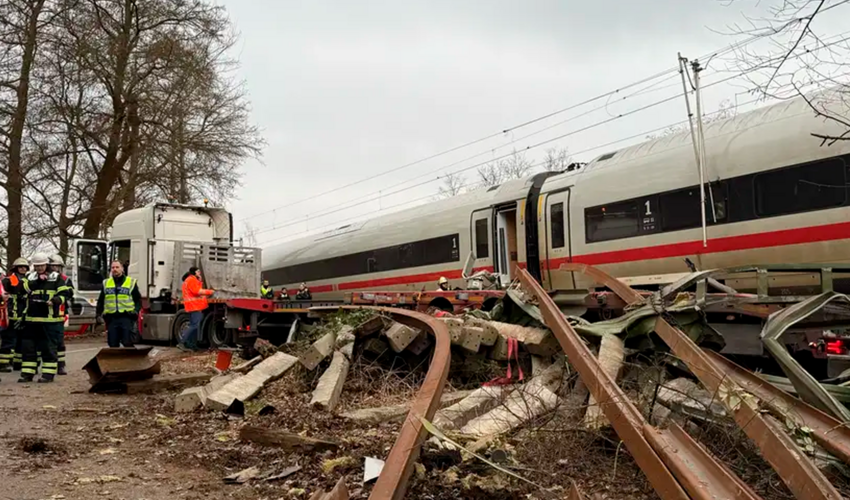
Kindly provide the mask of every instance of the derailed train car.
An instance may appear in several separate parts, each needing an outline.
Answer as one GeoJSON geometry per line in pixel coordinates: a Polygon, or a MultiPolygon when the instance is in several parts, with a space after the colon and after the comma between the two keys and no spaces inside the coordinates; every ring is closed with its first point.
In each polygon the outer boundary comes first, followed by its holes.
{"type": "MultiPolygon", "coordinates": [[[[584,288],[590,284],[580,275],[558,270],[563,262],[595,264],[616,277],[629,277],[634,285],[657,280],[657,276],[688,272],[686,258],[702,269],[756,264],[850,262],[847,246],[850,235],[850,204],[847,181],[850,140],[827,145],[815,135],[838,136],[846,131],[839,123],[817,115],[804,99],[794,99],[706,126],[706,132],[707,240],[704,245],[699,182],[692,140],[688,133],[673,135],[603,154],[581,168],[563,173],[543,173],[368,220],[265,249],[263,277],[276,287],[285,286],[292,292],[300,282],[307,282],[316,298],[340,298],[349,290],[420,290],[433,288],[439,276],[446,276],[454,286],[463,286],[462,267],[472,253],[476,270],[489,270],[508,282],[515,264],[526,268],[550,290],[584,288]]],[[[814,276],[797,276],[789,285],[806,285],[814,276]]],[[[837,100],[828,104],[844,115],[846,106],[837,100]]]]}

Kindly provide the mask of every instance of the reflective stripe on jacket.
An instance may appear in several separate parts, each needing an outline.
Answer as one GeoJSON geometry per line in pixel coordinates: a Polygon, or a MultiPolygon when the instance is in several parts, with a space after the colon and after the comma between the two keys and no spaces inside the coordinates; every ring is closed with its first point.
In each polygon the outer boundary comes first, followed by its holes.
{"type": "Polygon", "coordinates": [[[64,322],[65,306],[70,291],[63,281],[60,281],[58,273],[50,273],[46,279],[40,279],[36,273],[31,273],[24,283],[24,287],[29,293],[26,317],[26,321],[40,323],[57,323],[64,322]],[[53,297],[59,297],[59,303],[53,303],[53,297]]]}
{"type": "Polygon", "coordinates": [[[190,312],[201,311],[207,308],[208,304],[206,296],[212,295],[213,291],[203,288],[200,280],[195,275],[191,275],[184,280],[182,287],[182,300],[185,311],[190,312]]]}
{"type": "Polygon", "coordinates": [[[25,318],[27,306],[27,291],[24,284],[27,277],[14,272],[7,277],[3,279],[3,284],[4,290],[9,296],[6,303],[8,318],[11,321],[21,320],[25,318]]]}
{"type": "Polygon", "coordinates": [[[120,286],[116,286],[116,282],[112,276],[103,282],[104,292],[104,308],[103,315],[109,315],[119,313],[136,313],[132,292],[136,285],[136,279],[124,275],[124,280],[120,286]]]}

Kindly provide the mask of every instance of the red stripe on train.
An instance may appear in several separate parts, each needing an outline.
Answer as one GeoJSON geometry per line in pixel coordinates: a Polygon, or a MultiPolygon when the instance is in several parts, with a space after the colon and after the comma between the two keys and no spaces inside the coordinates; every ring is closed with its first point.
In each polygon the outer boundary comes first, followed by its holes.
{"type": "MultiPolygon", "coordinates": [[[[571,261],[585,264],[596,265],[668,258],[699,254],[705,254],[773,247],[814,242],[850,239],[850,222],[841,223],[709,239],[707,247],[703,247],[701,240],[573,256],[571,261]]],[[[461,270],[454,270],[341,283],[337,286],[339,290],[351,290],[436,281],[443,275],[448,279],[462,279],[461,270]]],[[[548,260],[549,267],[554,269],[569,261],[569,257],[548,260]]],[[[312,292],[327,291],[328,284],[317,287],[311,287],[312,292]]],[[[492,272],[494,267],[475,268],[475,272],[484,269],[492,272]]],[[[542,269],[547,269],[546,262],[541,262],[542,269]]],[[[527,263],[519,262],[520,267],[525,268],[527,263]]]]}
{"type": "MultiPolygon", "coordinates": [[[[765,248],[797,244],[846,239],[850,238],[850,222],[824,225],[709,239],[707,247],[703,247],[701,240],[583,255],[572,256],[573,262],[595,265],[667,258],[698,254],[721,253],[731,251],[765,248]]],[[[568,260],[568,258],[550,260],[551,266],[556,267],[568,260]]]]}

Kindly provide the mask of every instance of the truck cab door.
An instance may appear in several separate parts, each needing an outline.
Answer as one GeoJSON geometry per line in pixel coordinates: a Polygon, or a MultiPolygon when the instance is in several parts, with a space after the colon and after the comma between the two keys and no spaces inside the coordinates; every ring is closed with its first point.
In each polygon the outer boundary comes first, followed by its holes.
{"type": "Polygon", "coordinates": [[[75,313],[79,315],[94,315],[94,308],[104,280],[108,277],[109,260],[107,250],[107,242],[102,240],[78,239],[80,240],[72,240],[69,255],[70,262],[68,267],[75,291],[75,301],[83,306],[83,310],[75,313]]]}

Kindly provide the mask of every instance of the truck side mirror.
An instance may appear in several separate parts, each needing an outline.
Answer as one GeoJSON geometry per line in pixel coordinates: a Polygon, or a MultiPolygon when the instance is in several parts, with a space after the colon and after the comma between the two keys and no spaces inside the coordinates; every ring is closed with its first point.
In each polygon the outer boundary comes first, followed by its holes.
{"type": "Polygon", "coordinates": [[[468,255],[462,271],[462,277],[465,279],[471,276],[475,259],[475,254],[471,251],[468,255]]]}

